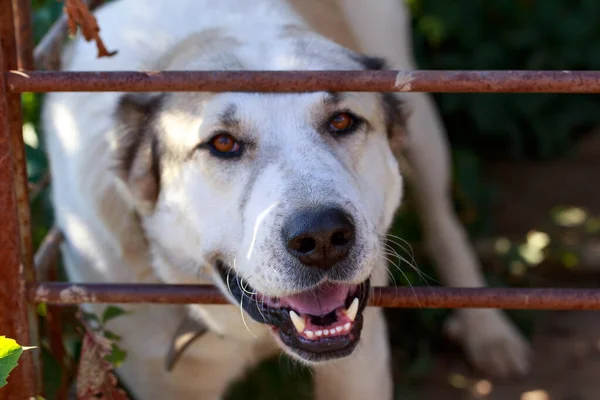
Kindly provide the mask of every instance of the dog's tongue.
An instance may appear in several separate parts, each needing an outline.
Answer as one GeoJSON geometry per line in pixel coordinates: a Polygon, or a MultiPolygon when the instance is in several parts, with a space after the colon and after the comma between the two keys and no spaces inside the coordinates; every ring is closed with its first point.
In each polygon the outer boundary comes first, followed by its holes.
{"type": "Polygon", "coordinates": [[[338,308],[343,306],[350,292],[351,286],[347,285],[333,284],[325,284],[308,291],[294,295],[280,298],[281,302],[286,304],[296,311],[302,314],[321,315],[325,315],[338,308]]]}

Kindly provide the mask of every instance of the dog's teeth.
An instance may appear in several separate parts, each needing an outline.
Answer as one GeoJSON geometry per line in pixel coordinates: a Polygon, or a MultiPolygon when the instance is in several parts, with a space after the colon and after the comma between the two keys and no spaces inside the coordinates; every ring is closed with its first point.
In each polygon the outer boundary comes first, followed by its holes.
{"type": "Polygon", "coordinates": [[[314,333],[312,331],[308,330],[307,329],[304,333],[308,339],[312,339],[314,337],[314,333]]]}
{"type": "Polygon", "coordinates": [[[351,323],[347,322],[349,323],[344,324],[344,330],[349,331],[351,327],[351,323]]]}
{"type": "Polygon", "coordinates": [[[336,331],[335,329],[331,329],[330,332],[331,335],[333,335],[337,332],[336,331]]]}
{"type": "Polygon", "coordinates": [[[339,333],[342,332],[343,328],[344,327],[339,326],[334,329],[339,333]]]}
{"type": "Polygon", "coordinates": [[[314,333],[317,334],[315,335],[319,337],[323,335],[323,331],[322,330],[318,330],[314,333]]]}
{"type": "Polygon", "coordinates": [[[298,333],[302,333],[305,329],[306,323],[304,318],[299,316],[295,311],[291,310],[290,310],[289,314],[292,321],[298,333]]]}
{"type": "Polygon", "coordinates": [[[353,323],[358,313],[359,302],[359,299],[355,297],[350,306],[347,310],[344,310],[344,313],[353,323]]]}
{"type": "Polygon", "coordinates": [[[329,334],[329,330],[325,329],[324,331],[323,329],[323,334],[326,336],[330,335],[329,334]]]}

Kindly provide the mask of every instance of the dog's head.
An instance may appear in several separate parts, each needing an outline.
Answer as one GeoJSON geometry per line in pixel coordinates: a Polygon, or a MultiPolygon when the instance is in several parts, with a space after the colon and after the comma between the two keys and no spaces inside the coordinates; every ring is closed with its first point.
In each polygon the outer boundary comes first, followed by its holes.
{"type": "MultiPolygon", "coordinates": [[[[116,111],[120,125],[119,146],[120,162],[119,173],[142,216],[145,230],[158,253],[176,254],[183,263],[162,263],[157,272],[166,282],[191,282],[208,265],[222,291],[257,321],[268,324],[288,352],[308,361],[320,361],[350,355],[361,337],[362,313],[367,303],[370,277],[376,268],[385,268],[382,240],[401,198],[402,186],[398,166],[390,145],[405,129],[400,103],[391,95],[376,93],[337,93],[319,92],[286,94],[219,93],[124,94],[116,111]]],[[[188,39],[157,63],[160,69],[241,70],[351,70],[383,68],[379,60],[363,57],[307,32],[288,26],[270,33],[268,42],[212,31],[188,39]]]]}

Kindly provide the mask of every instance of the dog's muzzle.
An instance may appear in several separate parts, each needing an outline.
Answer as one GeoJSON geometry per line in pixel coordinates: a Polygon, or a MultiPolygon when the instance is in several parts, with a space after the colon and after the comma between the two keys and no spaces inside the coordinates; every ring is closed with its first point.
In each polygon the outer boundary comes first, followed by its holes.
{"type": "Polygon", "coordinates": [[[324,279],[326,275],[336,271],[350,256],[356,235],[354,222],[351,216],[337,207],[318,207],[300,210],[291,216],[284,225],[281,232],[281,239],[288,253],[300,262],[299,266],[323,276],[321,283],[305,291],[284,297],[273,297],[262,294],[242,283],[240,278],[229,268],[222,263],[218,263],[217,267],[224,282],[238,302],[254,320],[271,326],[273,331],[288,348],[307,361],[320,361],[347,356],[352,352],[359,340],[362,328],[362,312],[366,306],[370,286],[368,280],[358,285],[345,284],[324,279]]]}
{"type": "Polygon", "coordinates": [[[243,286],[240,278],[229,268],[222,263],[218,263],[217,268],[221,277],[236,300],[255,321],[270,325],[274,334],[278,336],[283,343],[299,356],[307,361],[316,362],[344,357],[351,354],[360,340],[363,321],[363,312],[367,304],[370,291],[370,280],[355,285],[327,282],[300,293],[283,297],[271,297],[260,294],[244,282],[243,286]]]}

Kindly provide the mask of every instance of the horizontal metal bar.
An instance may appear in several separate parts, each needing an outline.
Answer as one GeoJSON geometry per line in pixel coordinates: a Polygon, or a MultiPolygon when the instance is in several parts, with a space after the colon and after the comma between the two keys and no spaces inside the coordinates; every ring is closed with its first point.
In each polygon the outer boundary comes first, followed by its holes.
{"type": "MultiPolygon", "coordinates": [[[[370,306],[393,308],[491,308],[514,309],[564,310],[600,310],[600,289],[510,288],[486,288],[408,287],[374,287],[370,300],[370,306]]],[[[46,282],[28,283],[27,292],[30,301],[54,304],[105,303],[156,303],[179,304],[230,304],[217,287],[207,285],[125,284],[81,284],[46,282]]]]}
{"type": "Polygon", "coordinates": [[[199,303],[206,304],[229,304],[218,288],[211,285],[184,285],[178,284],[174,285],[152,284],[102,284],[92,283],[88,284],[53,282],[37,282],[26,287],[29,301],[56,304],[107,303],[150,303],[183,304],[199,303]]]}
{"type": "Polygon", "coordinates": [[[137,72],[118,71],[98,72],[10,71],[6,77],[9,90],[15,93],[28,92],[77,91],[115,91],[150,92],[186,91],[287,92],[335,91],[378,92],[482,92],[563,93],[600,93],[600,71],[183,71],[137,72]]]}

